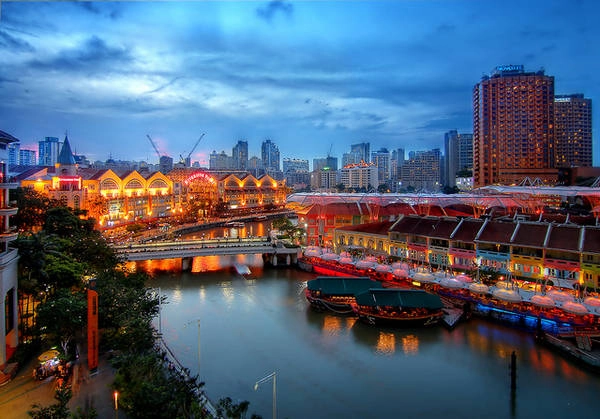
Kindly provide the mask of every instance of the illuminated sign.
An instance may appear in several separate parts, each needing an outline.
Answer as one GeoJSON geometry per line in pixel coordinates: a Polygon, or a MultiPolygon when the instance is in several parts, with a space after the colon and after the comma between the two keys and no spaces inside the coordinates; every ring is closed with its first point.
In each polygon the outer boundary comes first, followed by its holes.
{"type": "Polygon", "coordinates": [[[211,176],[204,172],[196,172],[189,177],[183,182],[187,185],[196,180],[201,180],[209,182],[214,183],[215,181],[211,176]]]}
{"type": "Polygon", "coordinates": [[[497,72],[520,72],[524,71],[524,66],[522,65],[503,65],[501,66],[497,66],[496,69],[497,72]]]}
{"type": "Polygon", "coordinates": [[[571,102],[571,98],[555,98],[554,102],[571,102]]]}

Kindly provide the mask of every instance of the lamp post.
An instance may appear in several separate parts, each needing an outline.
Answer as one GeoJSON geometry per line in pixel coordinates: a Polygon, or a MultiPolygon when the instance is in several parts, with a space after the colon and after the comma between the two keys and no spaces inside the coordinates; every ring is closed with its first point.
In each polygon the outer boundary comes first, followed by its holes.
{"type": "Polygon", "coordinates": [[[260,379],[255,383],[254,388],[255,392],[258,389],[259,385],[271,379],[272,379],[273,384],[272,397],[273,401],[272,414],[273,419],[276,419],[276,372],[273,372],[260,379]]]}
{"type": "Polygon", "coordinates": [[[115,390],[113,394],[114,398],[114,402],[115,418],[118,418],[118,399],[119,393],[116,391],[115,390]]]}

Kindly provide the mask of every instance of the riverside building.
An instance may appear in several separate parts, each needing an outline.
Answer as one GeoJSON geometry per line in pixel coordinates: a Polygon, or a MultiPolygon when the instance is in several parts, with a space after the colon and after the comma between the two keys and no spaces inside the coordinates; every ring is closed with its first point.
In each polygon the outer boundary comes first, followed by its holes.
{"type": "Polygon", "coordinates": [[[556,182],[558,172],[554,167],[555,163],[554,88],[554,77],[545,75],[543,70],[527,73],[522,65],[506,65],[497,67],[491,75],[483,77],[473,90],[473,146],[474,158],[473,163],[474,187],[496,184],[510,185],[519,183],[526,178],[539,178],[543,183],[552,184],[556,182]]]}

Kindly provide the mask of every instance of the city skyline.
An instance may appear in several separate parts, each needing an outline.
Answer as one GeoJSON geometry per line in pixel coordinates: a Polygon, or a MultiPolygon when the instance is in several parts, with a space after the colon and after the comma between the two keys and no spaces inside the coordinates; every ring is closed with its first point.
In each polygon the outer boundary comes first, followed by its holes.
{"type": "MultiPolygon", "coordinates": [[[[3,2],[0,24],[0,49],[5,59],[0,71],[0,128],[20,139],[23,148],[37,149],[37,142],[50,135],[62,139],[67,131],[74,151],[92,160],[144,160],[154,164],[159,159],[145,135],[150,135],[163,153],[177,159],[188,153],[202,134],[206,134],[191,157],[207,167],[212,151],[230,153],[238,140],[248,141],[248,156],[259,156],[262,142],[269,139],[280,148],[281,158],[311,159],[331,155],[340,158],[355,143],[370,142],[371,150],[404,148],[407,152],[443,148],[444,134],[454,129],[461,133],[473,133],[472,87],[499,64],[523,64],[528,72],[542,69],[555,79],[555,95],[581,93],[593,102],[599,97],[598,56],[591,48],[600,31],[591,21],[600,8],[594,1],[563,2],[559,1],[507,1],[500,4],[466,1],[428,1],[322,2],[284,1],[262,2],[185,2],[59,2],[37,3],[3,2]]],[[[600,147],[595,139],[593,165],[600,166],[600,147]]],[[[596,106],[592,119],[599,118],[596,106]]]]}

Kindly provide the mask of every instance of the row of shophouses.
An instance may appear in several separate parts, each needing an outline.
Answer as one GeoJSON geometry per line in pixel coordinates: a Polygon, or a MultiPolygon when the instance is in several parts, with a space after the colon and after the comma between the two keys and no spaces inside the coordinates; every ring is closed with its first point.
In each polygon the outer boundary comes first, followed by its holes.
{"type": "Polygon", "coordinates": [[[345,226],[336,228],[332,245],[336,252],[347,251],[383,256],[392,256],[416,265],[424,265],[439,269],[458,271],[472,271],[478,267],[491,269],[505,275],[510,275],[515,279],[539,282],[548,281],[554,285],[572,288],[579,284],[597,290],[600,280],[600,227],[596,225],[583,225],[566,222],[560,223],[549,221],[531,221],[516,217],[509,217],[496,219],[486,218],[403,215],[396,220],[345,226]]]}
{"type": "Polygon", "coordinates": [[[284,206],[287,193],[284,181],[276,180],[267,175],[257,178],[247,173],[217,173],[191,168],[179,168],[167,173],[156,172],[149,174],[133,171],[118,173],[110,169],[82,169],[75,167],[58,165],[54,167],[34,167],[17,174],[14,179],[23,187],[31,188],[44,195],[62,202],[65,206],[86,211],[89,216],[95,218],[102,227],[118,226],[135,221],[139,221],[178,217],[193,220],[206,217],[226,216],[284,206]]]}

